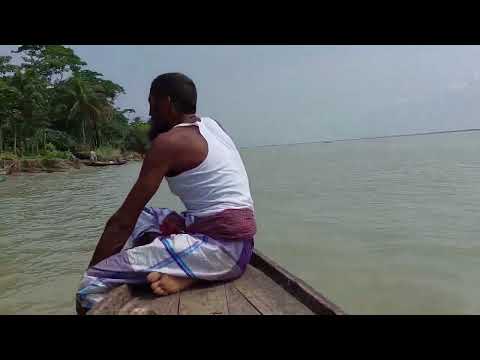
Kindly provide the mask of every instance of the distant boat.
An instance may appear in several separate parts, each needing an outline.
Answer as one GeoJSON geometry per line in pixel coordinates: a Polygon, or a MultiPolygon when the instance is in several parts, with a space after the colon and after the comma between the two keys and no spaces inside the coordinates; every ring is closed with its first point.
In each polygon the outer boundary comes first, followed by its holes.
{"type": "Polygon", "coordinates": [[[92,161],[85,164],[88,166],[94,166],[99,167],[106,166],[123,165],[127,163],[127,160],[120,160],[116,161],[92,161]]]}

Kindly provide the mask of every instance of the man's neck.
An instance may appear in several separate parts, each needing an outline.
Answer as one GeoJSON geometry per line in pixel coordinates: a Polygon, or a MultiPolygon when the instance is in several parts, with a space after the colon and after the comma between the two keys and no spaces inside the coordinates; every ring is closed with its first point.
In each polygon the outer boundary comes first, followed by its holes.
{"type": "Polygon", "coordinates": [[[194,123],[201,120],[199,118],[196,114],[183,114],[173,126],[184,123],[194,123]]]}

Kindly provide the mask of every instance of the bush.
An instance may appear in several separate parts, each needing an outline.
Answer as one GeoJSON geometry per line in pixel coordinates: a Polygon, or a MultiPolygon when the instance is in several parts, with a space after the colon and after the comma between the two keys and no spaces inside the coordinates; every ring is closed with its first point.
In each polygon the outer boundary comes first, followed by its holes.
{"type": "Polygon", "coordinates": [[[42,154],[42,158],[47,160],[52,159],[72,159],[72,153],[69,151],[49,151],[47,152],[42,154]]]}
{"type": "Polygon", "coordinates": [[[51,143],[47,143],[45,146],[46,153],[47,152],[54,152],[56,151],[56,147],[51,143]]]}
{"type": "Polygon", "coordinates": [[[4,153],[0,153],[0,160],[17,160],[18,158],[15,154],[8,152],[2,152],[4,153]]]}
{"type": "Polygon", "coordinates": [[[148,134],[150,126],[150,124],[139,121],[135,121],[137,122],[133,122],[129,128],[125,141],[125,145],[124,146],[126,150],[134,151],[140,153],[144,153],[147,151],[149,144],[148,134]]]}
{"type": "Polygon", "coordinates": [[[75,146],[75,141],[71,136],[66,133],[62,131],[55,130],[49,129],[47,133],[47,138],[49,143],[53,145],[56,149],[63,151],[72,150],[75,146]]]}
{"type": "Polygon", "coordinates": [[[95,152],[99,161],[107,161],[120,159],[122,157],[121,150],[119,149],[114,148],[110,146],[103,146],[96,149],[95,152]]]}
{"type": "Polygon", "coordinates": [[[52,153],[56,153],[57,151],[56,147],[51,143],[47,143],[45,146],[46,147],[42,147],[39,154],[41,156],[35,155],[30,156],[32,157],[42,157],[51,156],[52,153]]]}

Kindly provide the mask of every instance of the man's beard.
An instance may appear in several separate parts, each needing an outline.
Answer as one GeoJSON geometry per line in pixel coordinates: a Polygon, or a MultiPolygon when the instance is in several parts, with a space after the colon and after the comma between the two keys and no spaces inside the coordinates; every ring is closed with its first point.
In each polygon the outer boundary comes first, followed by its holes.
{"type": "Polygon", "coordinates": [[[167,123],[164,121],[160,121],[153,118],[150,118],[150,126],[148,134],[148,136],[151,143],[159,134],[167,132],[169,129],[167,123]]]}

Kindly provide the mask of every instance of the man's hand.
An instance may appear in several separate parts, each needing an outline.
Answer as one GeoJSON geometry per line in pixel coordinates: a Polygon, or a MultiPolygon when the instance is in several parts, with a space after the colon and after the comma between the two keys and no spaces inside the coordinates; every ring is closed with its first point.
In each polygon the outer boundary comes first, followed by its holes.
{"type": "Polygon", "coordinates": [[[185,219],[178,214],[174,212],[165,217],[165,218],[160,226],[160,230],[162,235],[167,235],[185,233],[186,229],[185,219]]]}
{"type": "Polygon", "coordinates": [[[170,134],[166,133],[158,136],[154,141],[144,160],[139,177],[127,197],[120,209],[110,218],[98,243],[89,266],[92,266],[109,257],[121,251],[128,238],[132,232],[140,214],[143,209],[157,191],[163,178],[170,171],[172,162],[175,158],[177,145],[170,134]]]}

